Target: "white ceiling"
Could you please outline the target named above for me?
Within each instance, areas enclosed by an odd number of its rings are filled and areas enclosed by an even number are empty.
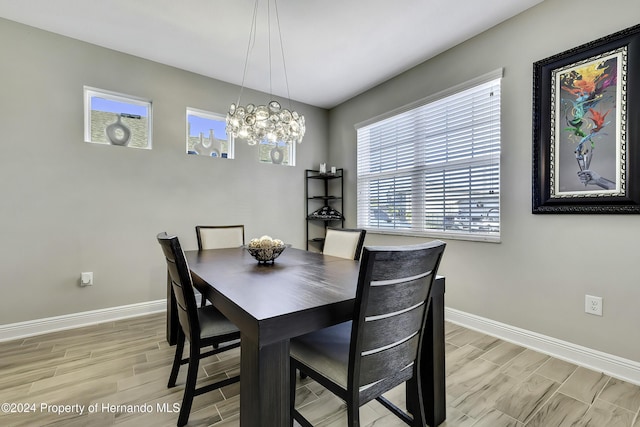
[[[284,50],[290,98],[319,107],[330,108],[438,54],[543,1],[537,0],[281,0],[277,3]],[[4,18],[239,85],[241,85],[255,0],[0,0],[0,17]],[[272,26],[272,70],[270,75],[267,39],[267,0],[261,0],[258,8],[257,37],[249,58],[245,86],[287,98],[286,87],[276,28]]]

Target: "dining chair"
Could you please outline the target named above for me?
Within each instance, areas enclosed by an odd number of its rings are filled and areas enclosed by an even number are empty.
[[[328,227],[326,231],[322,254],[348,259],[359,260],[361,254],[366,233],[365,229],[350,229]],[[300,372],[300,378],[304,379],[307,376],[302,372]]]
[[[187,423],[194,397],[207,392],[232,384],[239,381],[239,376],[227,378],[196,389],[196,385],[200,359],[240,346],[240,333],[236,326],[229,321],[213,306],[198,307],[196,302],[191,274],[178,238],[164,232],[157,235],[157,239],[161,246],[165,257],[172,290],[176,300],[179,324],[175,355],[168,383],[169,389],[175,386],[178,373],[181,365],[188,364],[187,376],[177,424],[180,427]],[[189,357],[183,358],[185,340],[189,340]],[[204,347],[214,347],[212,351],[200,352]],[[228,345],[219,346],[224,343]]]
[[[244,237],[244,225],[205,226],[201,225],[195,227],[198,246],[198,250],[212,249],[233,248],[243,246],[245,242]],[[201,306],[203,307],[207,304],[207,300],[202,295],[201,300]]]
[[[245,244],[244,235],[244,225],[205,226],[195,226],[198,245],[198,250],[210,249],[231,248],[243,246]]]
[[[359,260],[361,254],[366,233],[365,229],[350,229],[327,227],[326,231],[323,249],[322,253],[326,255],[334,256],[348,259]],[[302,371],[299,378],[303,379],[307,377]]]
[[[366,233],[366,230],[362,229],[344,229],[329,227],[327,227],[326,232],[323,249],[323,254],[349,259],[359,260],[361,254]]]
[[[294,338],[290,341],[291,380],[290,385],[292,424],[294,419],[304,427],[312,426],[295,407],[296,369],[300,370],[346,402],[348,427],[359,427],[359,407],[374,399],[378,401],[409,425],[422,427],[426,426],[420,377],[421,369],[421,350],[431,289],[445,248],[445,243],[440,240],[422,244],[392,247],[364,247],[360,266],[356,294],[353,320]],[[418,402],[411,417],[381,395],[406,381],[407,392]]]

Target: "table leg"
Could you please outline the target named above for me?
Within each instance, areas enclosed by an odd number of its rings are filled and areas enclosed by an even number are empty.
[[[240,427],[279,427],[288,426],[290,418],[289,397],[289,344],[288,340],[260,347],[248,337],[241,333],[240,415]]]
[[[426,422],[431,427],[436,427],[445,421],[446,415],[445,355],[444,346],[444,303],[445,281],[444,277],[439,277],[434,281],[422,348],[422,361],[421,365],[422,371],[421,380]],[[406,393],[407,409],[412,414],[417,406],[413,394]],[[412,385],[407,385],[408,392]]]

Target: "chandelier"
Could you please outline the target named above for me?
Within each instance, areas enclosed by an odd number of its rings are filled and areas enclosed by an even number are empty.
[[[250,103],[245,106],[241,106],[240,101],[244,87],[250,52],[256,36],[256,22],[259,0],[256,0],[254,8],[251,28],[247,50],[241,87],[237,102],[231,104],[226,117],[226,133],[236,138],[245,139],[249,145],[255,145],[262,142],[276,145],[280,142],[288,144],[301,142],[306,130],[304,116],[293,110],[290,105],[291,103],[288,84],[277,5],[277,0],[273,0],[281,53],[283,62],[284,76],[286,86],[289,108],[283,108],[270,92],[271,100],[265,105],[257,105]],[[267,0],[268,4],[268,17],[269,75],[270,89],[272,85],[271,42],[271,0]]]

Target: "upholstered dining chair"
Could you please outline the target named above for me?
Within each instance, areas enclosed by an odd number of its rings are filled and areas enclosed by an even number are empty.
[[[199,250],[209,249],[230,248],[243,246],[245,242],[244,239],[244,225],[205,226],[195,226],[198,245]]]
[[[322,253],[326,255],[334,256],[348,259],[359,260],[362,250],[364,241],[366,234],[366,230],[362,229],[350,229],[327,227]],[[300,371],[300,378],[306,378],[306,375]]]
[[[328,227],[326,232],[323,249],[323,254],[349,259],[359,260],[363,245],[366,233],[366,230],[362,229],[343,229]]]
[[[199,362],[201,358],[207,357],[239,346],[240,333],[236,326],[229,321],[213,306],[198,307],[196,302],[191,274],[178,238],[164,232],[157,235],[157,239],[161,246],[165,257],[172,289],[177,305],[179,325],[175,355],[168,383],[168,388],[175,387],[178,373],[181,365],[188,364],[188,369],[181,408],[179,413],[177,425],[181,427],[187,423],[194,397],[239,381],[239,376],[227,378],[196,389]],[[186,339],[190,342],[188,358],[182,358]],[[215,347],[212,351],[200,352],[203,347]]]
[[[243,246],[245,242],[244,237],[244,225],[236,225],[208,226],[200,225],[195,227],[198,246],[198,250],[212,249],[233,248]],[[207,304],[207,300],[202,295],[201,300],[201,306],[203,307]]]
[[[408,381],[413,378],[419,378],[421,367],[421,349],[431,289],[445,248],[445,242],[435,241],[416,245],[389,247],[364,247],[360,267],[356,295],[353,320],[294,338],[290,341],[291,379],[290,387],[292,424],[294,419],[304,427],[312,426],[295,407],[296,369],[306,374],[346,402],[349,427],[359,427],[359,407],[371,400],[376,399],[408,425],[425,427],[425,418],[420,381]],[[418,404],[411,417],[381,395],[404,382]]]

